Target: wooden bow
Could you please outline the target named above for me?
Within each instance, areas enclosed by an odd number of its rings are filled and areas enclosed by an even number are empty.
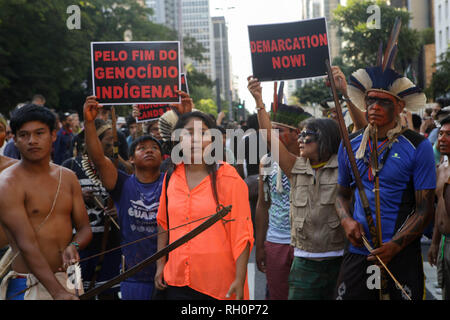
[[[171,243],[148,258],[137,264],[118,276],[112,279],[100,286],[91,290],[80,296],[80,300],[86,300],[91,298],[132,276],[146,267],[180,246],[189,241],[210,227],[218,221],[226,216],[231,210],[232,206],[224,207],[210,218],[188,233]]]

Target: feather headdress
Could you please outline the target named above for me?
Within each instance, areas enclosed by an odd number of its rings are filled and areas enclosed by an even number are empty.
[[[163,141],[166,142],[170,142],[171,140],[171,136],[175,126],[179,118],[179,117],[175,109],[173,109],[164,113],[159,119],[158,126],[159,128],[159,132]]]
[[[378,51],[377,64],[376,66],[357,70],[351,75],[348,88],[348,94],[353,103],[361,110],[365,110],[365,98],[367,93],[371,91],[382,91],[394,96],[399,99],[405,101],[405,109],[413,112],[423,107],[426,103],[426,97],[422,90],[415,85],[412,81],[398,73],[394,69],[394,64],[396,56],[398,52],[398,37],[401,25],[401,20],[397,18],[390,37],[384,56],[382,56],[382,45],[381,43]]]
[[[312,115],[304,111],[301,107],[295,106],[290,106],[282,103],[283,95],[284,81],[281,81],[279,89],[277,94],[277,82],[274,83],[274,101],[272,104],[271,109],[270,116],[272,123],[281,125],[289,127],[293,129],[298,129],[301,122],[306,119],[312,116]]]
[[[176,108],[172,108],[172,110],[170,110],[164,113],[159,119],[158,124],[159,132],[163,141],[167,143],[171,141],[172,135],[172,133],[177,123],[180,116]],[[201,111],[192,107],[192,112],[197,111]]]

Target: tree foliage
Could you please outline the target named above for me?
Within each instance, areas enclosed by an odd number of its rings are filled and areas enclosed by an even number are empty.
[[[143,7],[135,0],[48,0],[44,1],[32,0],[0,0],[0,101],[1,99],[0,112],[7,114],[20,102],[29,101],[34,94],[39,93],[45,95],[49,108],[81,110],[85,97],[92,94],[92,85],[90,59],[90,41],[123,41],[125,30],[131,30],[133,41],[164,41],[177,39],[176,32],[164,26],[151,22],[148,17],[154,13],[151,9]],[[81,13],[81,29],[69,30],[66,23],[71,16],[66,9],[72,5],[79,6]],[[199,60],[203,52],[202,47],[192,39],[187,39],[185,54]]]
[[[450,100],[450,92],[450,48],[448,48],[446,52],[441,55],[440,60],[436,65],[436,71],[433,75],[431,83],[429,87],[426,92],[428,97],[432,97],[435,100],[441,98],[445,98],[446,100]]]
[[[210,80],[206,74],[202,73],[195,69],[195,67],[191,64],[186,66],[187,79],[189,88],[189,92],[192,99],[195,105],[197,105],[201,99],[211,99],[212,102],[215,97],[213,91],[214,83]],[[217,105],[216,108],[217,111]]]
[[[298,88],[294,95],[297,97],[300,104],[307,105],[311,105],[315,103],[318,104],[325,100],[331,99],[331,93],[329,88],[325,84],[324,80],[317,80],[306,84],[302,87]]]
[[[399,72],[403,72],[411,63],[418,56],[422,42],[420,34],[415,30],[409,28],[408,25],[411,18],[409,12],[389,6],[386,1],[376,0],[349,0],[346,6],[339,6],[334,12],[334,19],[333,23],[338,26],[338,33],[345,44],[342,49],[343,62],[355,70],[359,68],[375,65],[380,41],[386,47],[396,17],[400,17],[402,22],[402,26],[399,38],[399,51],[396,60],[395,69]],[[368,6],[375,5],[379,6],[381,14],[380,29],[372,29],[368,27],[368,20],[371,14],[367,12]]]
[[[213,99],[207,98],[209,99],[201,99],[195,104],[195,108],[205,113],[214,115],[216,118],[218,114],[217,111],[217,106]]]

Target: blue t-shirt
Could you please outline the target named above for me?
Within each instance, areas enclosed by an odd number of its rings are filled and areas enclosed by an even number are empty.
[[[115,188],[110,193],[118,212],[122,245],[151,235],[156,235],[150,238],[122,248],[122,252],[125,257],[126,270],[154,254],[157,250],[157,224],[156,219],[164,176],[163,172],[157,181],[150,183],[140,183],[134,174],[131,176],[118,169],[118,178]],[[153,282],[157,264],[153,263],[132,277],[128,278],[128,281]]]
[[[433,151],[429,140],[410,130],[408,130],[398,137],[398,142],[394,142],[390,151],[386,148],[379,157],[379,163],[385,162],[379,174],[380,188],[380,202],[382,237],[383,243],[390,241],[396,232],[402,225],[415,208],[415,191],[419,190],[436,189],[436,174]],[[373,220],[376,225],[375,208],[374,179],[369,174],[368,162],[370,149],[368,144],[364,159],[357,159],[356,162],[371,209]],[[356,187],[355,181],[345,149],[341,143],[338,154],[339,169],[338,184],[344,187]],[[363,207],[357,189],[355,189],[354,219],[363,225],[367,239],[372,243]],[[363,135],[361,131],[351,136],[351,144],[354,155],[359,148]],[[349,250],[352,253],[368,255],[368,251],[364,248],[353,247],[350,243]],[[379,141],[378,146],[383,142]]]

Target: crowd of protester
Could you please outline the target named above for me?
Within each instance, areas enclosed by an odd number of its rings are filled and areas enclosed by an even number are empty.
[[[258,269],[267,275],[267,299],[330,299],[343,295],[342,287],[336,289],[349,233],[342,225],[335,207],[338,184],[338,156],[341,139],[333,102],[322,102],[322,117],[314,118],[297,106],[279,105],[279,118],[253,114],[240,123],[228,121],[222,111],[217,117],[197,111],[189,96],[180,92],[184,100],[171,111],[176,115],[172,130],[186,129],[193,143],[211,129],[219,129],[223,136],[224,162],[206,163],[173,163],[170,156],[174,141],[164,136],[159,119],[141,123],[135,122],[139,111],[135,108],[125,117],[120,117],[114,122],[109,108],[100,106],[93,96],[87,99],[82,112],[49,110],[55,120],[55,137],[50,150],[51,162],[72,170],[79,182],[93,239],[82,245],[84,240],[71,242],[78,252],[81,266],[84,292],[97,287],[137,264],[194,228],[197,224],[171,229],[189,221],[198,221],[227,205],[233,206],[230,215],[200,236],[117,285],[97,295],[97,299],[204,299],[249,298],[246,270],[249,256],[254,244]],[[447,159],[439,149],[441,122],[450,115],[450,108],[438,101],[416,114],[406,110],[400,114],[401,126],[417,132],[432,144],[436,168]],[[0,116],[0,153],[4,158],[21,160],[21,155],[7,117]],[[29,103],[20,104],[7,116],[14,117],[22,107],[30,114],[39,114],[35,107],[45,107],[45,97],[36,94]],[[278,129],[279,135],[265,137],[267,144],[259,144],[259,129]],[[433,238],[434,220],[424,230],[424,237],[439,247],[440,239]],[[263,108],[255,82],[249,81],[249,89],[255,97],[257,109]],[[278,161],[272,160],[271,139],[279,139],[280,148]],[[200,138],[201,148],[191,150],[192,161],[196,154],[203,155],[209,144]],[[226,136],[229,130],[242,129],[245,134],[240,138]],[[365,124],[351,123],[348,129],[350,134],[364,128]],[[244,159],[237,160],[240,146],[244,149]],[[8,289],[7,297],[21,292]],[[201,123],[199,129],[193,125],[196,120]],[[188,138],[180,136],[181,145]],[[73,235],[80,231],[74,228]]]

